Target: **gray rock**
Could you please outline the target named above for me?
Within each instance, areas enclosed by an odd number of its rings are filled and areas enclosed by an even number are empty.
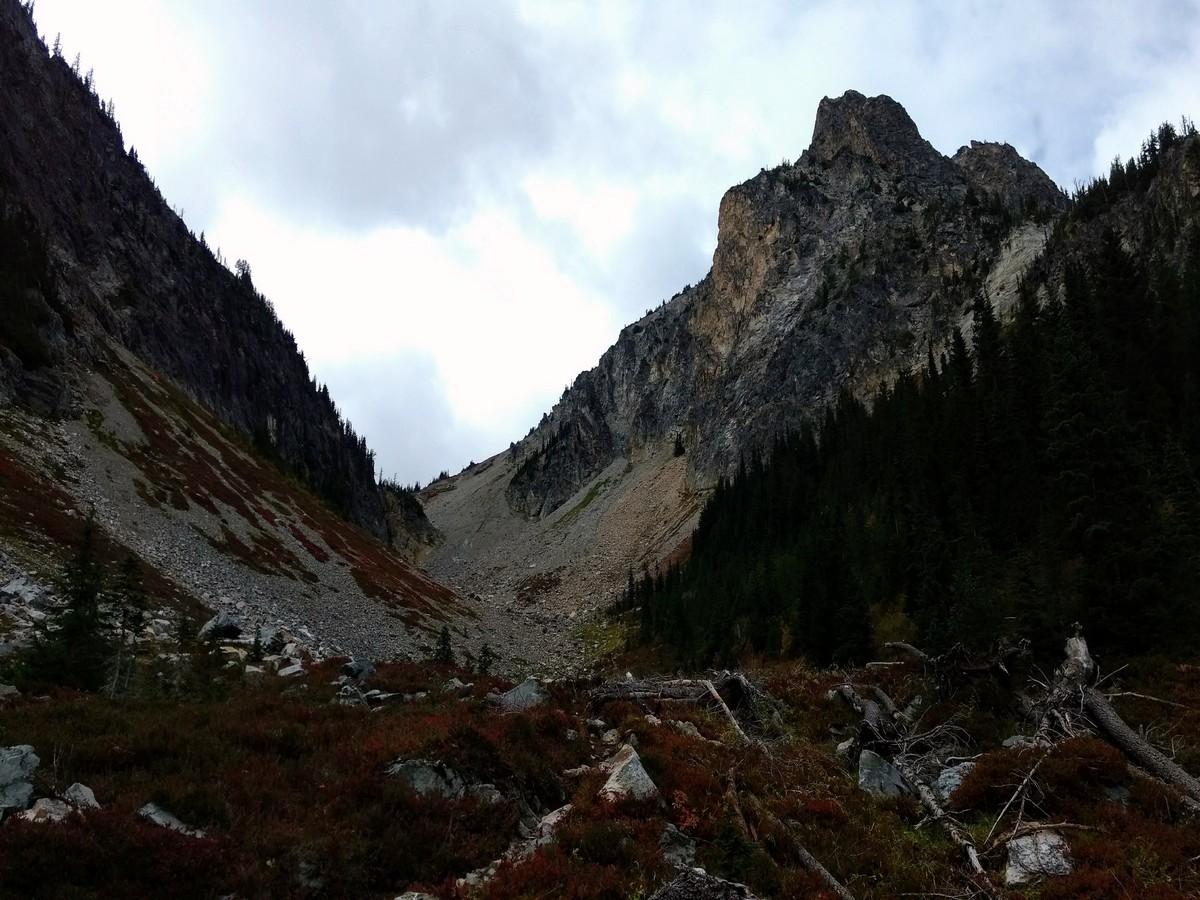
[[[907,788],[898,769],[891,763],[872,751],[865,748],[860,754],[858,768],[858,782],[860,789],[877,796],[894,796],[906,793]]]
[[[374,699],[377,694],[372,693],[374,696],[365,695],[357,689],[348,684],[342,687],[334,698],[332,702],[340,705],[364,708],[369,708],[368,699]]]
[[[416,793],[423,795],[438,793],[450,799],[459,799],[466,793],[466,783],[453,770],[439,761],[416,760],[398,760],[388,768],[387,775],[403,779]]]
[[[661,836],[659,843],[664,861],[680,868],[686,868],[693,865],[697,846],[696,841],[679,830],[675,825],[668,823]]]
[[[1006,883],[1010,885],[1027,884],[1047,876],[1057,876],[1069,874],[1073,868],[1070,858],[1068,842],[1058,832],[1051,830],[1042,830],[1016,838],[1008,842],[1008,858],[1005,875]]]
[[[300,663],[295,662],[282,668],[277,672],[278,676],[283,678],[304,675],[304,668]]]
[[[341,673],[349,677],[360,681],[368,677],[376,671],[371,661],[366,659],[353,659],[341,666]]]
[[[691,737],[697,740],[704,740],[703,736],[700,732],[695,724],[691,722],[678,720],[670,720],[667,725],[673,730],[682,735]]]
[[[603,764],[602,769],[609,773],[609,777],[599,793],[604,799],[612,800],[629,798],[638,800],[659,798],[660,794],[657,787],[645,770],[636,751],[626,744],[612,758]]]
[[[34,790],[31,783],[23,781],[17,781],[0,788],[0,818],[9,810],[23,810],[27,808],[33,799]]]
[[[79,809],[98,809],[100,806],[91,788],[76,781],[63,794],[64,801]]]
[[[21,692],[14,685],[0,684],[0,698],[19,696]]]
[[[499,703],[501,708],[510,711],[514,711],[532,708],[542,704],[549,700],[549,696],[537,679],[531,677],[522,683],[500,696]]]
[[[33,795],[33,787],[29,780],[40,761],[31,745],[17,745],[0,749],[0,815],[11,809],[25,809],[31,802]]]
[[[192,828],[184,823],[172,814],[153,803],[147,803],[138,810],[138,814],[156,825],[170,829],[189,836],[200,838],[207,837],[202,830]]]
[[[49,798],[39,798],[32,807],[19,814],[19,818],[32,822],[46,824],[62,822],[71,812],[70,806],[63,801]]]
[[[1033,738],[1023,735],[1013,735],[1003,741],[1001,746],[1006,749],[1009,749],[1028,746],[1036,746],[1036,742]]]
[[[290,638],[290,635],[277,625],[273,624],[265,624],[258,629],[258,639],[263,652],[269,654],[280,653]]]
[[[1131,795],[1129,789],[1123,785],[1107,785],[1103,787],[1103,791],[1107,799],[1122,806],[1127,805]]]
[[[485,783],[472,785],[467,789],[467,794],[473,798],[482,802],[490,804],[498,804],[504,802],[504,795],[492,784]]]
[[[538,846],[549,844],[554,840],[554,833],[573,808],[571,804],[567,804],[548,813],[539,821],[536,840]]]
[[[30,606],[35,606],[41,598],[41,590],[30,583],[26,577],[19,576],[12,579],[0,589],[0,596],[19,599]]]
[[[975,765],[975,761],[969,760],[947,768],[940,773],[936,782],[935,791],[938,797],[942,802],[946,802],[950,796],[961,784],[966,775]]]
[[[237,618],[225,610],[221,610],[200,628],[197,637],[202,640],[218,640],[237,637],[241,632],[241,626]]]
[[[744,885],[723,880],[707,874],[702,868],[692,868],[682,872],[673,880],[651,896],[650,900],[757,900],[756,896]]]

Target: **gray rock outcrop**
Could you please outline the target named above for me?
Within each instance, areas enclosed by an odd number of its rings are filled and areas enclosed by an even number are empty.
[[[898,371],[921,364],[930,343],[943,347],[964,316],[962,282],[978,282],[1001,254],[1000,239],[1015,215],[1064,210],[1067,200],[1044,173],[1005,145],[975,143],[951,159],[934,150],[896,100],[851,92],[820,102],[810,146],[794,164],[781,165],[729,190],[720,204],[717,245],[710,274],[627,328],[594,368],[579,375],[549,415],[510,451],[520,463],[506,494],[512,508],[532,517],[546,516],[632,447],[681,435],[692,476],[702,485],[732,473],[743,453],[768,447],[774,437],[837,396],[844,387],[865,394]]]
[[[9,810],[24,810],[32,800],[34,791],[31,779],[40,761],[31,745],[17,745],[0,749],[0,818]]]
[[[439,794],[449,799],[458,799],[464,796],[467,790],[467,786],[463,779],[452,769],[441,762],[416,759],[410,760],[398,760],[388,768],[387,775],[403,780],[415,792],[422,795]]]

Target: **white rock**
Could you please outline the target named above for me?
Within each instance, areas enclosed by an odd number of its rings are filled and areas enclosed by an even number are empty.
[[[658,789],[644,768],[636,751],[626,744],[612,758],[603,764],[602,769],[609,773],[609,778],[599,792],[601,797],[612,800],[628,798],[637,799],[654,799],[660,796]]]
[[[61,822],[70,814],[71,810],[67,803],[60,800],[45,798],[39,798],[31,808],[19,814],[20,818],[27,821],[44,824]]]
[[[1043,877],[1069,874],[1073,868],[1070,858],[1068,842],[1058,832],[1051,830],[1041,830],[1008,841],[1008,859],[1005,876],[1007,885],[1027,884]]]
[[[138,810],[139,814],[153,823],[162,827],[169,828],[183,834],[203,839],[206,835],[203,831],[189,827],[172,814],[153,803],[147,803]]]

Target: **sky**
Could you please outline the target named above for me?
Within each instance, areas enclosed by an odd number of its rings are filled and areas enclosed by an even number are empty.
[[[526,434],[581,371],[592,367],[624,326],[707,273],[716,243],[718,203],[726,189],[799,154],[809,145],[817,103],[851,89],[898,99],[933,146],[948,156],[972,139],[1008,142],[1066,189],[1107,171],[1113,156],[1132,156],[1158,123],[1200,117],[1200,0],[1062,2],[710,0],[389,0],[36,0],[35,18],[48,45],[59,35],[66,59],[78,55],[165,197],[228,260],[247,259],[256,285],[269,299],[345,415],[376,452],[379,475],[410,484],[488,457]]]

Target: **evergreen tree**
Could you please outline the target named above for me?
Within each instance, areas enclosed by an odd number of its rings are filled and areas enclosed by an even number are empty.
[[[85,690],[97,690],[103,685],[112,644],[111,634],[104,617],[102,607],[105,577],[98,555],[97,528],[93,515],[89,514],[83,523],[73,555],[65,566],[61,586],[66,603],[39,627],[34,654],[34,666],[41,676],[64,685]]]
[[[110,671],[105,691],[111,696],[128,692],[136,670],[137,663],[134,640],[145,623],[148,603],[138,559],[129,553],[123,560],[109,592],[109,603],[110,615],[115,631],[113,638],[113,653],[108,665]]]
[[[436,663],[446,665],[454,665],[455,659],[451,642],[451,637],[449,629],[447,625],[443,625],[439,634],[438,641],[432,659]]]

